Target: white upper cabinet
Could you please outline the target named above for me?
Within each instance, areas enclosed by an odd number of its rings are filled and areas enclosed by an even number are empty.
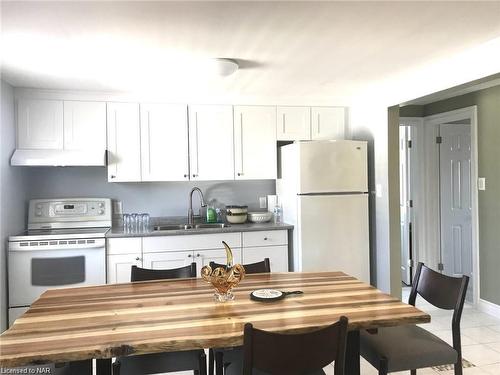
[[[135,103],[107,103],[107,131],[108,169],[108,181],[113,182],[141,181],[140,135],[139,105]]]
[[[178,181],[189,180],[188,135],[187,105],[147,104],[140,104],[141,128],[141,147],[142,181]]]
[[[23,149],[63,149],[63,100],[57,100],[19,99],[17,108],[18,112],[18,148]]]
[[[234,106],[234,132],[235,162],[235,180],[256,179],[275,179],[277,171],[276,119],[276,107],[272,106]]]
[[[311,126],[312,140],[339,139],[344,139],[345,135],[345,109],[341,107],[311,107]]]
[[[103,158],[106,147],[106,103],[102,102],[70,101],[64,101],[64,150],[91,150],[102,151]]]
[[[230,180],[234,179],[233,127],[233,109],[231,105],[195,105],[189,107],[189,144],[190,166],[190,180]]]
[[[277,139],[286,141],[305,140],[311,140],[311,111],[310,107],[292,106],[277,106]]]

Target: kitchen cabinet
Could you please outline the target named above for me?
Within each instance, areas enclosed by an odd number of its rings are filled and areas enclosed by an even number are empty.
[[[138,103],[107,103],[107,139],[108,161],[108,182],[141,181],[140,131],[139,108]]]
[[[311,111],[310,107],[294,106],[277,106],[277,140],[287,141],[306,140],[311,140]]]
[[[234,178],[237,180],[256,179],[275,179],[277,171],[276,123],[276,107],[272,106],[234,106],[234,146],[235,174]]]
[[[233,125],[233,109],[231,105],[195,105],[189,107],[189,144],[190,166],[190,180],[230,180],[234,179]]]
[[[271,272],[288,272],[288,230],[276,230],[272,231],[242,232],[242,242],[243,264],[253,263],[262,261],[265,258],[269,258],[270,264]]]
[[[188,137],[188,128],[187,105],[147,104],[140,104],[140,110],[142,181],[182,181],[189,180]]]
[[[194,262],[193,257],[193,251],[166,251],[168,252],[144,253],[144,267],[150,269],[171,269],[183,267],[190,264]]]
[[[106,103],[102,102],[74,101],[64,101],[63,106],[63,118],[64,150],[91,150],[100,153],[104,159],[104,153],[106,149]]]
[[[339,139],[344,139],[345,135],[345,109],[341,107],[311,107],[311,134],[312,140]]]
[[[17,146],[21,149],[62,149],[64,137],[63,134],[63,100],[20,99],[17,101]]]
[[[106,252],[107,276],[107,283],[119,283],[130,282],[131,268],[134,264],[139,267],[143,267],[142,256],[142,238],[112,238],[107,240]]]

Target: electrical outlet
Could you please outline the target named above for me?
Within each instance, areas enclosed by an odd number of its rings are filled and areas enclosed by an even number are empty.
[[[261,209],[266,209],[267,207],[267,201],[266,197],[259,197],[259,204]]]
[[[383,194],[383,189],[381,184],[376,184],[376,196],[377,198],[381,198]]]
[[[482,177],[478,178],[478,190],[484,190],[482,191],[486,190],[486,178]]]

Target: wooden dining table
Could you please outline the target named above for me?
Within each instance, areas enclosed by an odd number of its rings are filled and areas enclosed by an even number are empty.
[[[243,341],[243,325],[248,322],[261,329],[288,333],[309,331],[332,324],[345,314],[349,320],[346,373],[352,375],[360,373],[359,344],[359,331],[365,329],[375,330],[380,327],[430,322],[429,315],[342,272],[327,272],[307,273],[291,272],[247,275],[234,291],[235,301],[223,303],[215,302],[211,286],[199,278],[140,282],[51,290],[45,292],[33,303],[28,311],[0,336],[0,367],[13,367],[37,364],[69,362],[73,369],[72,374],[85,374],[91,371],[91,359],[97,359],[97,371],[98,375],[111,373],[111,357],[204,348],[241,346]],[[285,291],[301,290],[303,294],[289,296],[277,302],[258,302],[250,299],[249,295],[253,290],[269,288]]]

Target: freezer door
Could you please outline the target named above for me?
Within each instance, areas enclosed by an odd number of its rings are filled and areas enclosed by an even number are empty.
[[[358,194],[356,195],[331,195],[309,196],[298,196],[299,204],[298,244],[297,255],[298,266],[295,270],[308,272],[325,271],[341,271],[366,282],[370,282],[369,263],[369,235],[368,194]]]
[[[334,141],[300,142],[299,146],[299,160],[300,164],[299,181],[299,194],[316,193],[341,192],[367,192],[367,142],[361,141],[334,140]]]

